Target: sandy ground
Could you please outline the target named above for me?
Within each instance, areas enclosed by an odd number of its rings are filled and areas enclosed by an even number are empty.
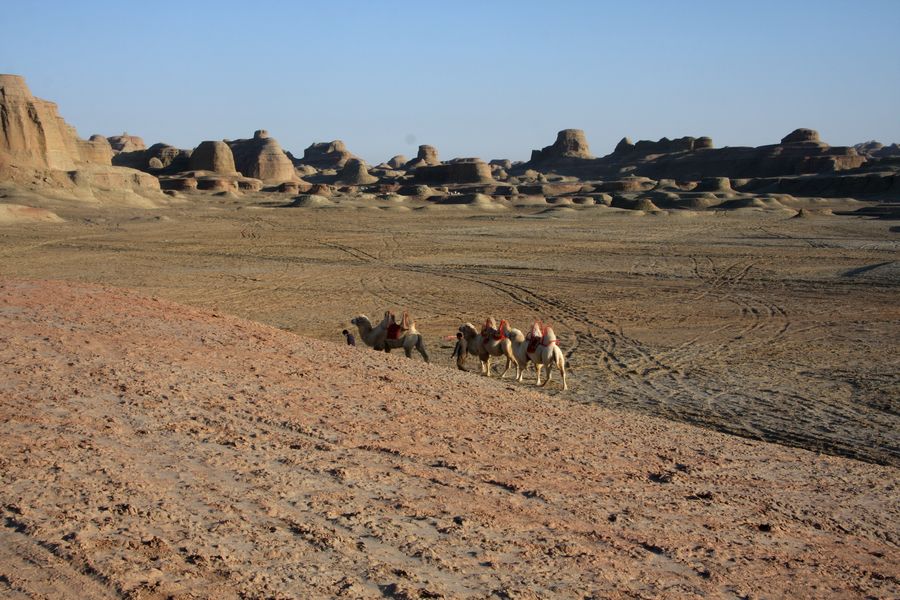
[[[554,325],[571,366],[568,400],[655,415],[749,437],[895,466],[900,465],[900,303],[900,239],[895,222],[829,215],[827,210],[841,208],[840,201],[802,201],[809,218],[792,218],[792,211],[675,212],[652,214],[601,207],[543,206],[491,214],[462,207],[418,209],[401,203],[381,203],[370,209],[300,209],[257,205],[250,199],[190,198],[158,211],[121,208],[10,195],[2,201],[53,209],[66,223],[24,223],[0,228],[0,273],[17,277],[62,279],[140,289],[159,297],[247,318],[310,337],[337,341],[354,314],[381,315],[385,309],[411,310],[437,364],[450,365],[451,342],[446,341],[463,321],[481,323],[488,314],[524,329],[537,317]],[[533,388],[531,372],[524,387]]]
[[[79,283],[4,279],[0,282],[0,500],[0,594],[5,598],[539,598],[848,598],[893,598],[900,594],[898,480],[896,468],[735,437],[668,420],[602,407],[603,388],[592,403],[418,361],[320,341],[205,309],[177,305],[158,297]],[[252,249],[238,235],[214,249],[185,251],[186,235],[168,230],[154,245],[151,224],[123,224],[135,237],[105,226],[93,233],[62,232],[53,242],[5,249],[28,256],[32,269],[76,276],[162,279],[159,289],[249,311],[254,303],[237,290],[226,296],[231,276],[212,268]],[[326,284],[340,260],[383,282],[377,292],[391,299],[395,273],[380,274],[367,259],[340,257],[378,255],[353,243],[321,240],[320,256],[297,262],[262,247],[241,274],[248,279],[276,279],[296,295],[298,284],[318,300],[294,316],[296,324],[315,323],[312,333],[328,333],[330,315],[354,308],[347,293],[328,311],[323,296],[351,288],[352,276]],[[775,316],[728,317],[708,307],[711,319],[737,323],[751,337],[770,340]],[[712,291],[697,304],[711,304],[748,283],[716,284],[685,274],[686,285]],[[607,338],[596,334],[598,348],[630,341],[646,362],[658,330],[644,342],[611,328]],[[612,315],[612,309],[583,308],[559,313],[569,324]],[[673,284],[636,271],[618,293]],[[612,286],[599,274],[593,308],[609,303]],[[424,318],[426,306],[454,301],[431,290],[417,308]],[[460,280],[463,293],[494,277],[481,272]],[[435,260],[389,238],[384,255],[404,246],[423,265]],[[871,331],[880,312],[866,305],[856,309]],[[154,253],[161,264],[143,273],[123,268],[128,260],[151,266]],[[482,292],[501,306],[516,306],[511,294]],[[259,316],[272,309],[283,291],[255,304]],[[804,322],[792,304],[783,308],[790,325]],[[457,312],[441,317],[448,323],[464,315],[465,293]],[[439,282],[438,267],[426,268],[424,280]],[[579,282],[581,275],[559,273],[553,280]],[[260,267],[284,261],[288,274]],[[585,392],[586,368],[572,378]],[[876,307],[881,284],[867,284]],[[507,249],[484,260],[510,260]]]

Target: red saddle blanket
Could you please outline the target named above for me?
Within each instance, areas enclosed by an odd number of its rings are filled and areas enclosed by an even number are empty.
[[[395,340],[400,338],[402,329],[399,324],[394,323],[388,326],[387,335],[388,339],[392,339]]]

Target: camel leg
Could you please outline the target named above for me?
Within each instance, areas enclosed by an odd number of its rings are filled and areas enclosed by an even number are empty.
[[[561,373],[563,385],[563,390],[567,390],[566,371],[566,369],[564,363],[560,363],[559,368]]]
[[[546,378],[541,386],[541,387],[545,387],[550,381],[552,377],[552,370],[553,364],[551,361],[550,363],[546,365],[547,370],[547,374]]]
[[[541,370],[543,366],[541,363],[534,363],[535,365],[535,369],[537,373],[537,381],[536,385],[540,386],[541,384]]]
[[[429,357],[424,342],[424,340],[420,334],[417,341],[415,346],[418,351],[422,356],[425,362],[428,363],[430,362]]]
[[[483,361],[484,373],[487,377],[491,377],[490,355],[484,360]]]
[[[511,346],[508,345],[505,349],[504,354],[506,358],[506,367],[502,373],[501,372],[500,378],[503,379],[510,368],[511,364],[515,364],[518,372],[518,362],[512,350]]]

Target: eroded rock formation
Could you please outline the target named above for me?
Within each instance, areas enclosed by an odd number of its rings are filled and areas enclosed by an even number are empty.
[[[258,179],[268,184],[274,184],[298,179],[292,163],[276,140],[270,136],[266,130],[257,130],[252,139],[228,141],[228,145],[233,153],[236,169],[245,176]]]
[[[322,142],[314,143],[305,149],[303,158],[298,160],[298,163],[312,166],[319,170],[326,169],[340,169],[352,158],[357,158],[348,151],[344,143],[340,140],[335,140],[331,142]]]
[[[235,175],[237,171],[234,160],[233,154],[228,144],[222,141],[204,141],[197,146],[192,153],[189,162],[190,170],[201,171],[209,171],[220,174],[231,175]]]
[[[489,165],[477,159],[469,159],[431,166],[422,166],[415,169],[414,179],[416,183],[433,184],[457,184],[480,183],[490,183],[494,182]]]
[[[538,163],[570,158],[581,159],[590,159],[594,158],[590,153],[588,144],[584,131],[577,129],[566,129],[558,132],[556,141],[551,145],[539,150],[532,150],[531,163]]]

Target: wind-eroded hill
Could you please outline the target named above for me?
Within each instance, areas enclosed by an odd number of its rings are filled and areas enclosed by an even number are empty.
[[[360,597],[434,598],[439,597],[895,597],[899,594],[897,469],[726,436],[686,425],[580,404],[441,367],[304,338],[269,327],[117,290],[68,283],[9,280],[0,282],[0,482],[0,593],[5,597],[257,598]]]

